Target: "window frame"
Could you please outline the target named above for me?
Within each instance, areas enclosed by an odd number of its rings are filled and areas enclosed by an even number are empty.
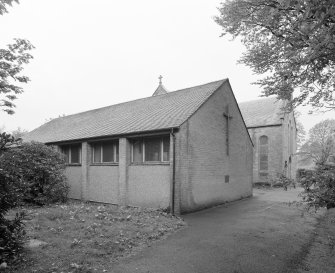
[[[64,151],[65,149],[67,150],[69,154],[68,158],[68,162],[66,162],[66,165],[69,166],[81,166],[82,162],[82,145],[77,143],[78,144],[71,144],[61,145],[61,152],[65,157],[66,155]],[[79,162],[77,163],[72,162],[72,147],[74,146],[78,146],[79,150]]]
[[[119,149],[119,144],[118,140],[112,140],[108,141],[98,141],[90,143],[90,145],[92,150],[91,157],[92,155],[91,161],[91,165],[119,165],[119,159],[117,156],[117,149]],[[104,151],[103,147],[105,143],[112,144],[113,146],[113,161],[105,162],[103,160],[103,155]],[[95,145],[99,146],[100,148],[100,162],[95,162]]]
[[[162,136],[154,136],[150,137],[134,138],[131,142],[131,164],[134,165],[169,165],[170,163],[170,136],[168,135],[164,135]],[[160,160],[158,161],[147,161],[145,157],[146,152],[145,141],[152,139],[159,139],[160,141]],[[142,161],[140,162],[134,162],[134,142],[136,141],[140,141],[140,144],[142,148]],[[164,160],[164,141],[165,137],[169,139],[169,147],[168,160]]]

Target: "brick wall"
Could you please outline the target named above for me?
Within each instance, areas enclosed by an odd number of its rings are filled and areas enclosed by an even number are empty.
[[[187,212],[246,197],[252,195],[252,145],[245,127],[236,102],[231,91],[229,83],[226,83],[212,95],[187,122],[182,125],[177,137],[176,171],[177,193],[180,200],[180,212]],[[227,156],[226,143],[226,121],[223,115],[228,103],[230,114],[233,118],[230,120],[229,137],[229,156]],[[225,183],[226,176],[229,176],[229,183]]]

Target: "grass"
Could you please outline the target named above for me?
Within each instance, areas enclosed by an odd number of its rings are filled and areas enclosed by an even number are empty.
[[[133,254],[156,241],[163,238],[185,225],[180,218],[174,217],[164,212],[150,209],[127,207],[70,201],[69,203],[53,205],[40,208],[25,208],[27,216],[25,221],[27,234],[29,239],[35,239],[48,243],[42,246],[26,249],[21,257],[20,262],[8,268],[6,272],[66,273],[110,272],[113,264],[119,259]]]

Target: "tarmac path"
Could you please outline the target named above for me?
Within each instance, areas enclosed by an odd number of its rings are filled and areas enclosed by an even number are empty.
[[[317,221],[315,216],[306,214],[302,217],[302,210],[294,206],[289,206],[287,202],[296,200],[300,189],[294,189],[286,191],[280,190],[262,190],[254,189],[254,197],[183,216],[189,226],[131,257],[121,261],[115,265],[112,272],[119,273],[197,273],[259,273],[294,272],[296,264],[303,258],[312,236]]]

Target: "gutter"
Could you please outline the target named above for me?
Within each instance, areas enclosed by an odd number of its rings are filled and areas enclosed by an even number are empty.
[[[254,129],[268,127],[273,127],[282,126],[282,124],[271,124],[267,125],[260,125],[256,126],[258,125],[254,126],[248,126],[247,129]]]

